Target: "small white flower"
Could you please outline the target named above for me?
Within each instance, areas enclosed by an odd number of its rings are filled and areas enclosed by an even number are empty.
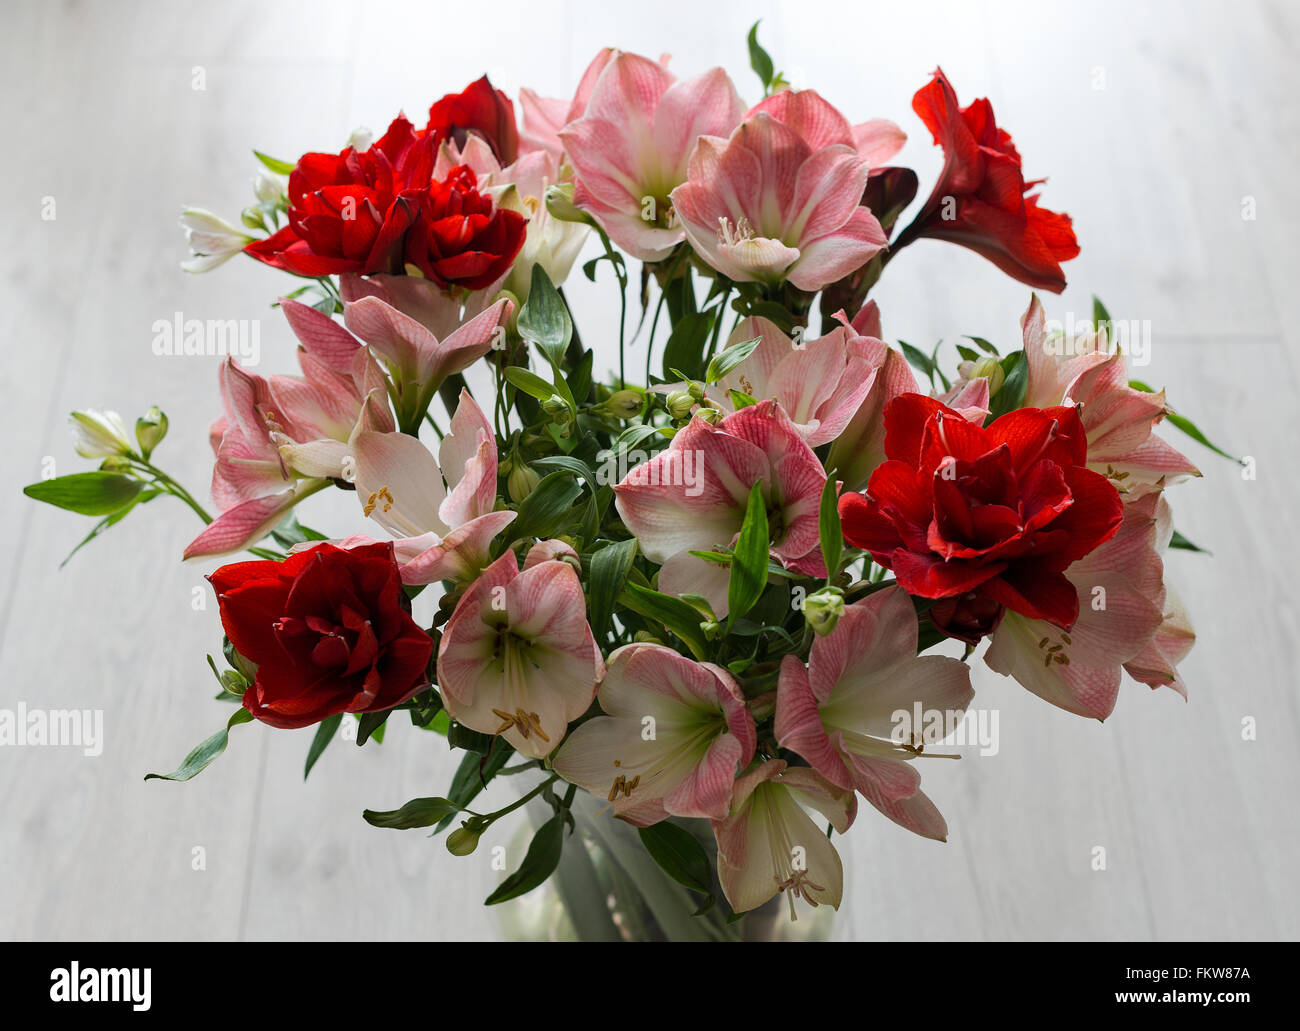
[[[89,409],[70,413],[70,422],[76,439],[75,449],[83,458],[101,458],[130,454],[132,447],[127,428],[121,416],[117,412]]]
[[[191,259],[181,263],[181,267],[188,272],[205,272],[223,263],[243,249],[253,238],[213,213],[199,208],[188,208],[183,210],[179,223],[186,233],[187,241],[193,255]]]
[[[346,144],[351,147],[359,153],[369,150],[374,141],[373,133],[367,128],[363,127],[359,127],[352,132]]]
[[[266,172],[259,172],[254,178],[253,182],[255,196],[260,203],[278,203],[285,198],[286,192],[284,183],[279,177]]]

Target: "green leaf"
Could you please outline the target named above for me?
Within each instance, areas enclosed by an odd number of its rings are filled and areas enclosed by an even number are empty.
[[[504,378],[512,385],[533,397],[543,401],[551,397],[555,392],[553,385],[525,368],[517,366],[507,366],[504,371]]]
[[[547,456],[531,461],[533,467],[564,469],[581,478],[589,484],[597,484],[596,473],[588,463],[569,455],[560,455],[556,456]]]
[[[430,729],[437,717],[447,715],[443,707],[441,699],[436,691],[431,688],[413,698],[413,707],[408,712],[412,725],[421,729]],[[443,729],[444,734],[450,730],[449,725]]]
[[[827,582],[832,581],[838,572],[843,550],[843,539],[838,507],[838,494],[833,474],[827,480],[822,493],[819,512],[819,533],[822,553],[827,569]]]
[[[409,801],[399,809],[391,811],[382,811],[364,810],[362,815],[366,822],[376,827],[395,829],[410,829],[430,826],[449,816],[453,816],[463,808],[445,798],[437,797],[425,797]]]
[[[1189,419],[1166,408],[1165,418],[1175,427],[1215,453],[1240,465],[1246,464],[1242,458],[1231,454],[1209,441],[1194,423]],[[1134,379],[1129,381],[1129,386],[1133,389],[1148,393],[1155,393],[1154,388],[1142,381]]]
[[[574,504],[582,492],[582,488],[567,470],[558,470],[543,477],[534,489],[518,507],[518,516],[508,529],[507,533],[510,540],[526,537],[546,538],[554,535],[567,515],[573,510]]]
[[[702,845],[689,831],[671,822],[663,821],[656,824],[638,829],[642,844],[661,869],[676,881],[691,890],[712,897],[712,865]]]
[[[975,349],[961,345],[956,345],[956,349],[960,357],[964,360],[973,362],[979,359],[979,353]]]
[[[935,373],[942,383],[944,390],[951,390],[951,383],[941,369],[938,363],[938,353],[944,341],[940,340],[936,344],[930,357],[930,361]]]
[[[709,651],[708,645],[700,626],[701,620],[700,613],[688,603],[678,598],[629,582],[619,597],[619,603],[637,614],[660,623],[686,643],[697,659],[704,660]]]
[[[567,810],[557,813],[538,829],[519,868],[502,882],[485,900],[485,905],[494,905],[523,895],[542,884],[555,870],[558,865],[562,849]]]
[[[900,339],[899,344],[906,359],[913,367],[926,374],[929,381],[933,387],[935,377],[938,371],[934,361],[920,349]]]
[[[998,348],[986,339],[976,336],[967,335],[966,338],[972,341],[982,350],[986,353],[995,356],[999,355]]]
[[[732,402],[733,406],[736,410],[756,404],[758,400],[750,395],[733,389],[728,392]]]
[[[23,493],[31,498],[84,515],[103,516],[118,512],[134,502],[144,486],[143,481],[119,473],[104,471],[88,471],[36,482],[23,488]]]
[[[797,321],[794,315],[783,305],[775,301],[763,300],[755,300],[743,308],[743,314],[750,316],[762,316],[775,324],[788,336],[793,336]]]
[[[450,726],[447,737],[450,747],[454,749],[461,749],[481,755],[487,755],[491,749],[495,739],[492,735],[486,734],[472,730],[462,724],[453,722]]]
[[[356,745],[362,746],[373,736],[377,744],[382,743],[383,737],[382,728],[393,710],[389,709],[377,712],[370,712],[359,714]]]
[[[680,370],[682,379],[693,380],[700,378],[703,371],[705,350],[715,315],[711,312],[686,314],[674,324],[664,350],[663,365],[665,379],[674,378],[674,370]]]
[[[573,333],[573,324],[567,307],[540,262],[533,266],[529,297],[519,313],[517,323],[519,333],[526,340],[540,347],[554,368],[559,369]]]
[[[1179,532],[1175,530],[1172,534],[1169,544],[1170,548],[1185,550],[1206,554],[1212,554],[1211,552],[1195,544]]]
[[[588,595],[591,629],[597,641],[603,641],[608,630],[616,599],[623,589],[637,553],[638,544],[634,537],[623,541],[612,543],[592,554],[590,561]]]
[[[617,456],[629,451],[636,449],[643,443],[660,434],[660,428],[649,424],[635,424],[624,429],[614,441],[610,449],[613,456]]]
[[[1000,363],[1004,373],[1004,381],[996,396],[990,401],[990,418],[995,419],[1017,408],[1023,403],[1028,382],[1028,366],[1026,354],[1023,349],[1012,353],[1003,358]]]
[[[752,487],[739,537],[733,551],[728,589],[728,627],[752,608],[766,586],[770,549],[770,543],[766,504],[762,483],[757,483]]]
[[[295,165],[269,156],[257,150],[253,150],[254,154],[262,164],[270,170],[278,174],[284,175],[288,175],[293,172]]]
[[[227,746],[229,731],[235,726],[249,722],[254,718],[249,711],[241,707],[232,715],[224,728],[205,740],[191,751],[176,770],[169,774],[147,774],[144,780],[157,779],[173,781],[188,781],[202,771],[224,752]]]
[[[318,726],[307,755],[304,772],[304,781],[309,775],[311,770],[334,737],[342,721],[342,714],[335,714],[324,719]]]
[[[1246,464],[1241,458],[1233,455],[1208,440],[1201,430],[1189,419],[1172,411],[1166,410],[1166,419],[1169,423],[1196,441],[1215,453],[1240,465]]]
[[[575,405],[584,404],[591,393],[593,384],[592,373],[594,361],[594,353],[591,349],[587,349],[571,373],[566,378],[566,382]]]
[[[58,568],[62,569],[80,549],[121,520],[139,504],[146,503],[163,492],[155,489],[151,489],[140,493],[135,500],[122,508],[102,518],[92,529],[68,554],[61,562]]]
[[[758,27],[762,19],[754,23],[749,32],[747,41],[751,68],[759,78],[765,90],[769,87],[773,80],[774,70],[773,62],[770,56],[759,43],[757,37]]]
[[[300,524],[294,513],[290,513],[272,532],[271,536],[279,546],[287,550],[298,544],[329,539],[326,535]]]
[[[1105,332],[1109,342],[1113,337],[1113,321],[1107,310],[1099,298],[1093,295],[1093,316],[1094,332]]]
[[[718,381],[752,354],[761,341],[761,336],[752,339],[728,346],[713,357],[708,366],[705,373],[705,382],[712,383]]]

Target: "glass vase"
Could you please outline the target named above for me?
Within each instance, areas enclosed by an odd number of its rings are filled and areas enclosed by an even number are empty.
[[[512,941],[825,941],[830,935],[835,911],[826,906],[812,908],[800,903],[792,920],[788,900],[781,893],[762,906],[729,922],[730,913],[714,876],[715,905],[697,916],[702,899],[665,873],[643,847],[635,827],[613,817],[603,802],[580,790],[571,807],[575,825],[572,835],[567,833],[556,874],[533,891],[498,907],[502,936]],[[522,822],[511,852],[522,856],[533,831],[554,813],[540,797],[527,805],[529,820]],[[676,820],[677,824],[693,834],[716,864],[716,843],[707,820]]]

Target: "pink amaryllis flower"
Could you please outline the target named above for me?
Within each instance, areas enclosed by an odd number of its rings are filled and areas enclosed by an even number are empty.
[[[676,434],[669,448],[632,470],[615,488],[617,509],[647,558],[661,564],[659,590],[675,594],[695,593],[707,598],[719,618],[726,610],[728,567],[689,553],[733,546],[742,526],[751,488],[760,483],[768,506],[768,524],[772,534],[772,555],[785,566],[811,576],[826,576],[820,549],[818,522],[819,503],[826,477],[824,469],[782,408],[775,401],[761,401],[724,418],[715,426],[698,416]]]
[[[770,320],[760,316],[741,319],[731,336],[728,348],[759,337],[759,345],[710,391],[720,408],[731,411],[730,391],[735,390],[759,400],[775,400],[789,416],[797,432],[811,448],[837,439],[861,406],[876,378],[875,352],[866,339],[844,324],[815,340],[792,339]]]
[[[869,172],[868,162],[848,142],[814,146],[800,132],[765,110],[758,110],[725,139],[712,135],[702,136],[690,160],[688,180],[671,193],[674,209],[693,248],[712,267],[734,281],[776,284],[787,280],[801,290],[815,292],[857,270],[888,243],[878,220],[861,203]]]
[[[813,150],[840,145],[852,147],[872,170],[882,166],[898,153],[907,140],[906,134],[897,124],[885,119],[875,119],[853,126],[841,112],[812,89],[795,90],[786,88],[766,97],[747,112],[747,119],[761,110],[798,133]]]
[[[739,124],[745,108],[729,78],[720,67],[689,80],[680,81],[660,63],[631,53],[616,53],[599,74],[582,117],[564,127],[557,135],[576,171],[575,204],[591,213],[616,244],[641,261],[659,261],[681,242],[684,235],[673,214],[672,191],[687,180],[688,161],[699,137],[727,135]]]
[[[1151,687],[1167,684],[1185,695],[1185,688],[1174,667],[1195,640],[1180,605],[1167,594],[1160,548],[1171,531],[1167,508],[1160,493],[1147,493],[1124,505],[1123,520],[1114,537],[1067,568],[1064,574],[1078,596],[1078,618],[1068,631],[1046,620],[1028,618],[1008,609],[1002,616],[985,654],[986,665],[1055,705],[1076,714],[1104,720],[1115,708],[1123,668]]]
[[[502,735],[520,754],[543,759],[559,745],[569,724],[588,710],[605,667],[586,619],[585,601],[578,576],[569,562],[531,554],[521,572],[513,551],[507,551],[483,572],[461,599],[443,631],[437,661],[437,683],[447,712],[457,721],[481,733]]]
[[[490,351],[502,338],[503,328],[513,312],[513,303],[507,298],[500,299],[441,338],[417,317],[407,314],[376,294],[371,294],[346,303],[344,316],[347,326],[383,360],[393,384],[394,402],[403,418],[402,427],[409,432],[414,429],[444,380],[449,376],[467,368]]]
[[[739,769],[749,764],[756,747],[756,727],[739,686],[727,671],[711,663],[698,663],[661,644],[631,644],[613,651],[596,697],[605,715],[590,719],[573,731],[555,757],[554,768],[562,777],[596,795],[608,796],[615,815],[637,826],[647,826],[672,816],[721,819],[727,816],[732,787]]]
[[[813,821],[807,810],[814,810],[838,832],[845,833],[856,817],[856,795],[850,790],[837,787],[811,768],[791,768],[784,760],[772,758],[735,781],[728,817],[712,823],[718,847],[717,870],[723,891],[734,912],[751,911],[779,893],[787,896],[792,920],[797,918],[794,899],[800,899],[814,907],[825,904],[837,909],[843,893],[843,865],[824,828]]]
[[[1043,307],[1035,295],[1021,321],[1028,372],[1025,406],[1043,407],[1066,404],[1078,405],[1088,442],[1088,467],[1110,478],[1126,501],[1189,476],[1200,476],[1199,470],[1181,453],[1155,435],[1154,428],[1169,412],[1163,391],[1149,392],[1130,387],[1124,357],[1119,348],[1111,352],[1106,332],[1086,332],[1070,337],[1048,333]]]
[[[883,590],[847,607],[832,632],[814,639],[807,667],[793,654],[783,658],[777,695],[775,733],[779,744],[798,753],[834,786],[856,790],[889,819],[923,836],[945,841],[947,824],[930,799],[920,789],[920,775],[911,762],[953,730],[973,697],[968,667],[958,659],[939,656],[917,656],[918,628],[913,602],[901,587]],[[926,715],[918,726],[913,715],[918,709]]]
[[[226,554],[240,550],[265,535],[299,500],[325,487],[331,479],[346,478],[345,463],[357,436],[364,431],[391,432],[394,428],[383,371],[363,346],[332,319],[313,308],[285,298],[280,304],[300,343],[298,355],[302,378],[276,375],[265,378],[243,369],[232,357],[221,367],[220,380],[224,414],[211,428],[210,440],[216,455],[211,491],[221,515],[186,547],[184,558]]]
[[[602,48],[589,63],[571,99],[545,98],[528,88],[520,89],[522,124],[520,135],[520,154],[525,155],[540,151],[548,154],[559,164],[564,158],[564,146],[558,135],[567,125],[582,117],[601,73],[619,52],[611,48]]]
[[[417,438],[401,433],[359,433],[354,445],[355,483],[364,513],[395,535],[395,553],[404,583],[412,585],[473,578],[490,562],[490,543],[516,516],[515,511],[495,511],[498,459],[494,429],[467,391],[462,390],[460,400],[436,459]],[[343,543],[351,547],[370,539],[354,536]]]

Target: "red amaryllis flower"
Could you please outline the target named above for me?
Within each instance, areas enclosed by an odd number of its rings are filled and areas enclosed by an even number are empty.
[[[1067,283],[1059,263],[1077,257],[1079,249],[1069,216],[1039,207],[1037,195],[1025,195],[1045,180],[1024,180],[1020,158],[1009,134],[997,126],[989,100],[981,98],[960,109],[955,92],[941,70],[937,68],[931,81],[914,95],[913,107],[944,151],[945,166],[925,207],[895,246],[919,236],[948,240],[979,252],[1014,278],[1029,285],[1059,293]]]
[[[409,616],[391,541],[344,549],[325,543],[289,556],[285,561],[249,561],[223,566],[209,577],[217,595],[223,627],[235,650],[257,666],[256,678],[243,697],[243,705],[256,718],[278,728],[299,728],[343,712],[372,712],[402,704],[429,683],[427,671],[433,641]]]
[[[484,289],[505,274],[524,243],[527,219],[518,212],[496,207],[490,195],[478,193],[476,173],[468,166],[460,165],[451,169],[444,180],[432,182],[427,191],[418,197],[415,223],[406,237],[405,259],[443,287],[459,286],[471,290]]]
[[[432,169],[432,149],[404,116],[396,118],[383,137],[363,152],[349,146],[338,154],[309,153],[301,157],[288,179],[288,224],[269,237],[247,244],[245,251],[262,262],[298,275],[315,277],[351,272],[363,274],[401,271],[401,241],[413,217],[412,204],[402,193],[428,184]]]
[[[514,162],[518,152],[519,142],[513,104],[504,92],[493,88],[487,76],[482,76],[460,93],[446,95],[431,106],[427,131],[432,138],[435,151],[448,138],[459,148],[463,148],[469,132],[475,133],[488,143],[501,166],[506,167]]]
[[[1062,571],[1116,534],[1124,513],[1117,490],[1105,477],[1086,468],[1087,438],[1076,407],[1013,410],[982,429],[938,401],[918,394],[903,394],[888,404],[884,412],[886,461],[873,472],[865,495],[847,494],[839,501],[845,541],[870,551],[875,561],[892,570],[901,586],[913,595],[940,600],[929,613],[943,632],[972,642],[995,628],[1004,606],[1029,618],[1046,620],[1068,630],[1078,617],[1077,591]]]

